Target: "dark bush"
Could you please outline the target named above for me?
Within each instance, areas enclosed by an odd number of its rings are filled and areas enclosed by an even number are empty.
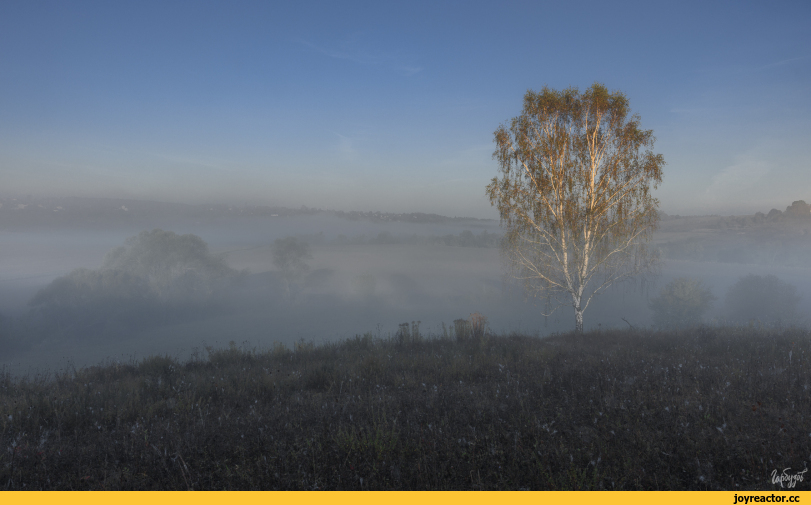
[[[653,324],[660,328],[680,328],[698,325],[702,322],[703,314],[712,307],[713,302],[716,298],[709,288],[705,287],[701,281],[685,277],[681,277],[674,280],[664,287],[658,296],[651,300],[649,307],[653,312]]]
[[[779,279],[773,275],[762,276],[750,274],[738,280],[728,291],[725,298],[724,316],[730,321],[743,323],[755,320],[768,324],[791,324],[797,322],[796,306],[801,297],[797,293],[796,287]]]
[[[811,217],[811,205],[807,204],[802,200],[792,202],[792,205],[787,207],[785,213],[786,215],[805,218]]]
[[[56,309],[75,310],[89,305],[102,306],[117,305],[126,303],[137,304],[149,298],[151,293],[145,280],[120,270],[100,270],[76,269],[69,274],[56,279],[46,287],[38,291],[28,304],[32,306],[41,306],[46,305]]]
[[[124,246],[109,251],[100,270],[79,269],[56,279],[36,294],[28,304],[33,308],[21,323],[26,329],[19,331],[28,344],[36,344],[49,337],[82,337],[105,338],[112,334],[121,335],[131,330],[153,325],[192,318],[211,313],[218,303],[216,294],[243,277],[242,273],[228,267],[223,259],[210,254],[206,242],[194,235],[179,235],[158,228],[127,239]]]
[[[140,278],[119,270],[99,270],[77,269],[69,274],[56,279],[43,289],[39,290],[29,303],[32,308],[28,321],[38,330],[55,330],[64,335],[76,335],[101,331],[111,323],[122,325],[132,328],[141,326],[148,319],[153,318],[157,304],[145,281]]]

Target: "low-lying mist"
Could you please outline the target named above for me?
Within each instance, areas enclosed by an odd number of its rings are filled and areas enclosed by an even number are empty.
[[[63,223],[7,221],[0,235],[0,315],[1,366],[16,374],[92,365],[101,362],[167,354],[181,359],[206,346],[221,347],[232,341],[263,347],[306,340],[317,343],[369,333],[383,337],[394,334],[402,323],[417,324],[424,334],[441,334],[455,322],[477,312],[485,316],[489,329],[496,332],[517,331],[541,335],[572,330],[574,323],[571,307],[563,306],[549,318],[543,316],[547,300],[526,299],[520,287],[504,278],[499,247],[501,235],[497,221],[451,218],[419,214],[335,213],[306,209],[296,212],[271,211],[264,213],[212,209],[210,214],[179,213],[169,209],[164,213],[105,220],[75,220]],[[585,329],[653,326],[651,302],[674,278],[700,279],[715,300],[702,311],[701,323],[716,324],[730,320],[725,297],[731,286],[749,274],[770,275],[797,288],[796,318],[767,324],[803,324],[803,314],[810,313],[811,269],[797,259],[808,249],[810,223],[728,220],[666,217],[654,240],[664,253],[661,275],[613,287],[594,300],[585,313]],[[279,259],[281,239],[287,239],[295,261],[289,264]],[[775,254],[769,263],[762,257],[763,236],[770,236]],[[759,245],[740,254],[717,252],[735,250],[748,240]]]

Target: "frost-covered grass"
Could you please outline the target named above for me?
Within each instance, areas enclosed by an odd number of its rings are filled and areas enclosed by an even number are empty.
[[[389,340],[360,335],[341,343],[318,346],[307,344],[261,351],[234,345],[182,363],[167,357],[153,357],[137,363],[100,366],[57,375],[17,379],[8,374],[0,375],[0,489],[730,489],[774,489],[769,477],[774,469],[801,471],[811,458],[811,366],[811,339],[807,330],[762,330],[747,328],[707,328],[671,333],[612,331],[560,335],[543,339],[515,334],[474,338],[422,338],[417,328],[405,326]]]

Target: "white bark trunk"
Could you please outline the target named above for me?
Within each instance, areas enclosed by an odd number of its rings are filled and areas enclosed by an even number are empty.
[[[573,305],[575,313],[576,324],[575,328],[575,332],[579,334],[583,334],[583,309],[581,306],[581,302],[582,296],[578,296],[573,294]]]

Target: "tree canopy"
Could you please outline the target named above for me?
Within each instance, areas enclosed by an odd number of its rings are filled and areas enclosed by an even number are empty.
[[[179,235],[173,232],[160,229],[154,229],[150,231],[144,231],[126,240],[124,246],[113,249],[105,257],[102,269],[119,270],[145,280],[152,292],[162,300],[181,299],[202,299],[209,296],[226,282],[234,278],[238,272],[228,267],[223,259],[211,254],[205,241],[197,235],[189,234]]]
[[[549,313],[569,299],[574,309],[576,331],[583,331],[583,314],[593,296],[613,283],[653,268],[658,255],[645,246],[658,222],[658,201],[650,193],[662,181],[663,155],[651,152],[655,141],[652,130],[640,129],[640,116],[631,114],[628,99],[620,91],[609,92],[604,85],[596,83],[581,94],[576,87],[559,91],[544,87],[540,93],[529,90],[526,94],[522,113],[495,131],[496,149],[493,156],[498,161],[501,178],[494,178],[486,189],[492,205],[497,207],[506,233],[502,247],[514,277],[523,281],[530,294],[547,296]]]
[[[312,258],[309,246],[306,242],[295,237],[287,237],[282,239],[276,239],[273,243],[271,251],[273,264],[287,277],[291,279],[299,276],[309,270],[309,265],[304,261]]]

